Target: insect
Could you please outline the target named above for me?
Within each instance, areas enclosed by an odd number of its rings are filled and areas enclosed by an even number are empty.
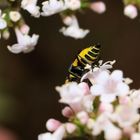
[[[75,59],[69,68],[68,73],[69,71],[69,74],[66,79],[66,83],[69,82],[73,81],[80,82],[80,80],[83,75],[86,71],[85,67],[88,65],[91,65],[89,66],[93,67],[97,61],[99,57],[100,51],[100,47],[101,47],[98,43],[97,45],[91,46],[82,50],[76,57]]]

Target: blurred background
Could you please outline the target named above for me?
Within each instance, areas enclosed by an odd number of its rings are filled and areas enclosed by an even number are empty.
[[[1,41],[0,52],[0,140],[37,140],[38,134],[46,132],[45,123],[51,117],[65,121],[65,120],[61,115],[61,111],[62,105],[58,104],[59,95],[55,90],[55,86],[62,85],[68,72],[68,68],[79,51],[88,46],[98,42],[102,45],[101,59],[105,61],[110,60],[118,60],[114,67],[116,69],[120,69],[124,71],[124,76],[132,78],[134,82],[130,87],[138,89],[140,86],[140,18],[132,20],[123,15],[123,4],[121,0],[104,0],[108,9],[103,15],[99,15],[89,10],[85,11],[85,13],[78,13],[77,15],[81,27],[85,29],[90,29],[90,33],[82,40],[76,40],[64,36],[57,31],[63,26],[60,16],[58,15],[37,19],[32,18],[29,14],[25,12],[25,16],[26,22],[30,25],[32,33],[36,33],[40,35],[40,40],[34,51],[28,54],[20,54],[16,55],[9,52],[6,47],[7,44],[12,44],[16,42],[16,38],[13,34],[8,42]]]

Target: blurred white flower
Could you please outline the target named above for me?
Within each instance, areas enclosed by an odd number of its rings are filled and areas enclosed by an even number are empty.
[[[63,140],[63,138],[65,134],[65,129],[63,125],[61,125],[53,134],[49,133],[40,134],[38,137],[38,140]]]
[[[68,9],[72,10],[76,10],[80,8],[81,6],[81,1],[79,0],[65,0],[65,4],[67,8],[68,6]]]
[[[100,14],[104,13],[106,10],[106,6],[104,2],[100,1],[96,2],[91,3],[90,8],[94,11]]]
[[[124,15],[125,15],[130,18],[132,19],[136,18],[138,14],[137,9],[135,6],[130,4],[130,5],[125,6],[124,11]]]
[[[34,33],[32,37],[31,38],[28,34],[24,34],[17,28],[15,28],[15,31],[17,38],[18,43],[11,46],[8,46],[9,51],[16,54],[23,52],[25,53],[32,52],[30,51],[34,50],[34,48],[38,41],[39,36],[35,34]]]
[[[85,37],[89,32],[90,31],[86,29],[86,30],[80,28],[76,17],[74,16],[75,15],[71,16],[71,21],[69,25],[67,26],[69,27],[62,27],[60,30],[60,32],[64,33],[63,34],[63,35],[71,37],[77,39],[81,39]],[[65,22],[65,19],[64,20]]]
[[[40,10],[39,12],[40,8],[41,7],[37,6],[37,1],[39,0],[22,0],[21,5],[22,8],[28,11],[31,15],[35,17],[39,17],[40,15]]]
[[[6,28],[7,26],[7,22],[3,19],[2,15],[2,11],[0,9],[0,30],[2,30]]]
[[[137,108],[131,101],[125,104],[119,105],[117,106],[115,111],[113,115],[112,116],[113,121],[118,122],[119,126],[123,128],[132,126],[134,124],[138,122],[140,118],[140,114],[139,116]]]
[[[49,16],[57,13],[62,11],[66,9],[66,8],[65,4],[63,0],[58,0],[60,1],[56,0],[48,0],[50,1],[46,1],[42,3],[43,7],[42,5],[42,11],[44,11],[40,14],[43,16]]]
[[[117,95],[118,96],[124,96],[128,94],[129,92],[129,86],[123,82],[123,75],[122,71],[117,70],[113,71],[110,75],[107,71],[103,71],[99,73],[94,82],[96,83],[91,87],[91,92],[93,96],[100,96],[100,100],[103,102],[111,102],[115,101]]]
[[[20,20],[21,16],[21,14],[17,11],[10,11],[9,15],[11,20],[14,22],[16,22]]]

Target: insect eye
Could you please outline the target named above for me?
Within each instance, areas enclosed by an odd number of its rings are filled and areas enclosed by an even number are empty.
[[[98,42],[95,46],[97,47],[95,48],[101,48],[101,46]]]

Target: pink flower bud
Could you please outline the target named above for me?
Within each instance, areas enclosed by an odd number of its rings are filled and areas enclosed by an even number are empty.
[[[20,31],[23,33],[21,34],[28,34],[30,29],[28,25],[24,24],[20,27]]]
[[[82,88],[85,95],[89,94],[90,90],[88,84],[84,82],[83,82],[79,84],[79,88],[80,86]]]
[[[73,20],[72,17],[68,16],[64,17],[63,20],[64,24],[68,26],[72,24]]]
[[[77,115],[77,118],[80,120],[81,124],[85,125],[88,121],[89,120],[89,116],[88,116],[87,112],[83,111],[81,113],[80,111]]]
[[[100,1],[98,2],[93,2],[90,6],[90,7],[93,11],[99,13],[97,14],[101,14],[105,12],[106,11],[106,7],[104,3],[105,2]]]
[[[66,130],[69,134],[73,133],[76,129],[77,128],[75,124],[70,123],[66,123],[65,127],[66,125]]]
[[[132,19],[136,18],[138,14],[137,12],[137,8],[133,5],[129,4],[131,5],[127,5],[124,9],[124,15],[125,15]]]
[[[62,110],[62,114],[63,116],[68,118],[74,115],[74,113],[70,107],[66,107]]]
[[[62,123],[57,120],[53,119],[49,119],[46,124],[47,129],[52,132],[57,130],[57,129],[61,124]]]

